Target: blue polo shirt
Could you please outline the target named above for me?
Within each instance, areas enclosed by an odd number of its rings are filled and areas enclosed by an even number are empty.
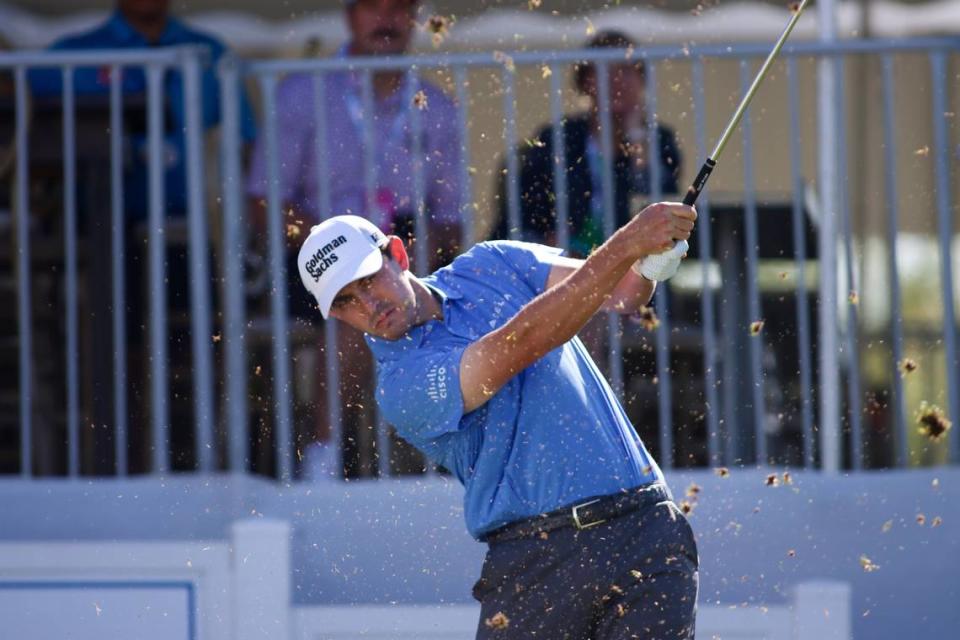
[[[90,31],[66,37],[53,44],[52,50],[134,49],[186,45],[197,45],[207,48],[209,56],[204,65],[201,78],[202,106],[202,124],[205,129],[217,125],[220,120],[220,91],[215,66],[227,50],[220,41],[204,33],[194,30],[175,18],[168,18],[166,27],[157,44],[148,42],[131,26],[117,9],[107,21]],[[172,215],[183,215],[187,209],[184,86],[180,72],[168,72],[164,76],[165,119],[164,150],[166,211]],[[124,123],[126,133],[125,200],[127,215],[135,220],[147,217],[148,189],[145,101],[142,118],[131,118],[128,113]],[[75,70],[74,86],[77,96],[108,95],[110,88],[109,65],[98,67],[82,67]],[[35,69],[28,74],[33,95],[40,97],[62,94],[62,72],[58,69]],[[147,87],[146,74],[142,68],[125,67],[122,72],[122,87],[124,95],[146,95]],[[255,134],[255,121],[246,94],[241,94],[241,133],[244,140],[253,141]]]
[[[465,487],[465,514],[468,531],[477,539],[501,526],[589,498],[663,480],[661,471],[644,446],[611,389],[577,337],[569,341],[517,375],[481,407],[464,415],[459,373],[465,347],[512,318],[525,304],[544,291],[551,266],[549,260],[561,250],[523,242],[499,241],[480,244],[422,281],[442,298],[443,319],[416,326],[396,342],[368,336],[367,341],[378,363],[377,401],[385,417],[400,434],[432,460],[452,471]]]

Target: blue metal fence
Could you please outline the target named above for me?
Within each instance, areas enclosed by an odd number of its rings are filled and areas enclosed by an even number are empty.
[[[75,69],[87,66],[109,67],[110,202],[112,255],[111,296],[113,419],[115,474],[127,474],[129,442],[134,431],[151,442],[149,472],[161,474],[171,471],[165,209],[163,176],[164,74],[175,71],[183,76],[188,199],[187,232],[190,275],[189,320],[195,469],[250,471],[250,446],[272,447],[274,474],[284,482],[297,477],[283,205],[279,184],[276,88],[284,74],[305,73],[313,77],[319,209],[331,214],[323,75],[348,69],[360,75],[365,113],[372,113],[374,71],[399,70],[407,75],[405,100],[411,104],[417,77],[438,70],[451,71],[458,111],[456,126],[464,143],[460,155],[464,247],[475,241],[472,173],[468,71],[489,71],[502,86],[507,228],[518,238],[523,227],[518,146],[518,70],[534,67],[549,69],[548,112],[553,128],[553,169],[558,245],[569,247],[566,151],[560,132],[564,105],[563,70],[587,60],[597,65],[600,107],[604,234],[614,232],[613,143],[608,97],[611,67],[631,55],[646,62],[648,148],[657,148],[659,69],[672,63],[689,64],[694,146],[684,150],[691,167],[708,151],[706,112],[727,107],[705,93],[706,66],[726,59],[739,64],[742,91],[752,78],[752,63],[768,53],[765,45],[692,47],[655,47],[638,51],[602,50],[459,54],[394,58],[224,61],[219,71],[221,87],[220,185],[205,182],[200,88],[201,52],[191,49],[0,54],[0,70],[14,70],[16,174],[14,178],[19,367],[19,474],[33,477],[32,459],[37,455],[32,410],[36,403],[58,403],[59,399],[36,396],[31,289],[29,69],[54,68],[62,72],[65,357],[66,475],[87,474],[79,454],[82,428],[79,314],[78,279]],[[960,414],[951,242],[955,238],[951,146],[949,69],[960,45],[948,38],[796,44],[783,49],[789,109],[781,115],[783,136],[776,142],[790,158],[789,231],[795,272],[795,319],[795,347],[799,443],[796,464],[840,467],[839,452],[849,450],[849,466],[858,470],[865,464],[861,335],[857,295],[857,243],[845,173],[851,159],[843,126],[847,95],[845,63],[855,55],[879,61],[881,67],[887,269],[890,282],[891,358],[895,371],[906,356],[898,257],[898,160],[894,57],[903,54],[926,55],[930,66],[935,198],[943,317],[942,347],[948,417]],[[677,459],[676,396],[690,386],[701,387],[704,464],[782,464],[790,460],[770,440],[769,387],[783,381],[769,377],[764,357],[771,343],[746,337],[743,312],[751,322],[764,317],[759,226],[762,201],[755,184],[757,142],[749,111],[741,124],[743,237],[738,248],[724,238],[710,193],[700,199],[697,237],[699,336],[703,370],[693,379],[674,376],[676,337],[690,320],[672,314],[680,291],[659,287],[655,303],[660,323],[654,335],[659,455],[663,467],[688,463]],[[145,68],[149,167],[149,425],[129,422],[126,330],[123,157],[124,113],[119,74],[130,67]],[[245,82],[260,88],[269,175],[267,245],[270,344],[272,351],[272,442],[251,444],[249,323],[244,261],[248,243],[238,99]],[[811,295],[836,301],[838,291],[822,268],[820,286],[811,291],[804,275],[809,261],[803,173],[798,64],[805,61],[833,61],[833,104],[839,130],[817,141],[823,179],[824,161],[838,173],[836,200],[822,191],[817,265],[842,259],[847,298],[811,309]],[[336,326],[324,322],[327,404],[335,443],[343,442]],[[888,394],[896,465],[907,465],[910,424],[901,376],[892,374]],[[219,270],[223,295],[216,310],[213,304],[206,197],[208,189],[217,191],[222,205],[222,232]],[[419,135],[414,135],[413,166],[417,266],[428,265],[427,217]],[[607,367],[614,390],[627,394],[624,339],[629,331],[620,316],[610,315]],[[742,254],[745,292],[727,272],[716,291],[710,273],[730,256],[712,254],[720,239]],[[376,199],[376,139],[372,121],[363,126],[365,184],[368,205]],[[811,320],[811,311],[818,312],[819,324],[839,328],[841,305],[846,305],[841,354]],[[378,425],[379,473],[389,473],[387,430]],[[218,390],[214,322],[222,330],[222,392]],[[661,199],[659,164],[652,161],[651,200]],[[950,462],[960,462],[957,429],[950,433]],[[410,110],[414,134],[423,126],[419,109]],[[846,382],[847,400],[841,401],[840,380]],[[819,346],[819,363],[813,361],[814,340]]]

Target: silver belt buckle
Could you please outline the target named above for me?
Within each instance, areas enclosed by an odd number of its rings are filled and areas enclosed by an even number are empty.
[[[589,528],[606,522],[606,520],[599,520],[583,525],[580,520],[578,509],[591,505],[600,501],[598,498],[572,507],[571,511],[575,526],[579,530],[584,530]]]

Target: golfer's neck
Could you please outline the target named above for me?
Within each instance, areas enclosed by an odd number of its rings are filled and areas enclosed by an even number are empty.
[[[443,310],[440,303],[431,290],[418,279],[412,278],[412,285],[414,289],[416,301],[416,314],[414,322],[414,326],[418,326],[434,319],[443,319]]]

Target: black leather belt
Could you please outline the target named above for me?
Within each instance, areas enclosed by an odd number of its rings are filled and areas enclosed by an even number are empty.
[[[531,537],[564,527],[573,527],[579,530],[587,529],[647,506],[672,499],[665,485],[658,483],[632,489],[620,493],[594,498],[550,512],[508,524],[483,537],[483,541],[492,544],[524,537]]]

